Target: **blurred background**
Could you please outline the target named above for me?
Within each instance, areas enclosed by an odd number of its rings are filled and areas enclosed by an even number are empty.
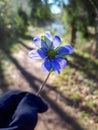
[[[25,91],[36,92],[43,81],[47,75],[41,72],[41,61],[33,61],[28,58],[28,52],[35,47],[33,44],[32,39],[36,36],[42,35],[46,31],[50,31],[54,35],[58,35],[61,37],[63,45],[67,44],[71,44],[75,48],[73,54],[67,57],[68,62],[68,66],[62,71],[60,75],[56,75],[53,73],[48,81],[46,88],[42,93],[41,97],[42,96],[50,106],[48,112],[41,117],[39,115],[39,123],[35,130],[41,130],[39,129],[48,130],[54,130],[52,129],[61,130],[98,130],[98,0],[0,0],[0,92],[1,94],[11,89]]]

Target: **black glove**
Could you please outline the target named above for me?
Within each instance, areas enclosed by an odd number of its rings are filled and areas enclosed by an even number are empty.
[[[14,91],[10,91],[4,94],[0,97],[0,130],[34,130],[35,127],[38,119],[37,118],[38,113],[40,113],[44,112],[48,109],[47,105],[43,102],[41,98],[31,93],[27,92]]]

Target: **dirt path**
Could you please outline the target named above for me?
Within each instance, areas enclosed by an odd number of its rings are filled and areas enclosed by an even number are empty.
[[[26,44],[21,42],[19,42],[20,46],[20,51],[12,54],[10,55],[9,53],[8,57],[10,60],[10,62],[6,65],[10,67],[6,70],[6,75],[8,75],[8,79],[9,84],[4,91],[7,91],[8,89],[25,91],[29,91],[35,93],[37,93],[36,92],[43,81],[45,79],[46,75],[41,72],[41,64],[42,62],[29,59],[28,55],[28,51],[32,48],[34,47],[32,43],[32,41],[27,41],[27,43]],[[47,85],[44,91],[42,92],[41,97],[46,101],[49,106],[49,108],[47,112],[43,114],[39,115],[39,120],[38,125],[37,125],[35,130],[75,130],[85,130],[77,122],[78,113],[77,115],[76,113],[77,111],[66,103],[66,100],[64,96],[54,87],[52,87],[53,78],[53,74],[48,81]],[[87,130],[89,130],[88,128]],[[82,125],[82,122],[81,123]]]
[[[13,70],[14,75],[12,75],[12,78],[14,82],[14,85],[12,85],[11,84],[10,89],[18,89],[24,91],[29,91],[35,93],[38,89],[38,88],[41,84],[47,75],[48,74],[43,74],[41,71],[41,62],[39,61],[35,61],[28,58],[28,49],[24,47],[24,49],[22,46],[22,52],[21,50],[18,54],[14,54],[14,55],[15,56],[11,57],[12,61],[14,64],[16,68],[16,69]],[[51,89],[50,91],[48,88],[49,86],[46,86],[45,91],[46,89],[46,93],[43,92],[42,94],[43,100],[45,97],[46,102],[49,104],[49,108],[47,112],[41,115],[39,113],[39,121],[37,126],[36,129],[37,130],[43,129],[44,130],[69,130],[69,126],[61,119],[63,117],[59,117],[59,116],[55,110],[55,105],[54,108],[51,108],[51,103],[58,102],[57,101],[57,94]],[[48,81],[48,85],[50,84],[51,85],[52,80],[51,76],[50,79]],[[31,46],[32,44],[33,43],[28,41],[28,45]],[[50,103],[48,102],[52,102]]]
[[[75,120],[76,118],[75,109],[72,113],[71,107],[70,107],[66,104],[66,100],[64,98],[56,89],[57,88],[52,87],[52,82],[53,74],[48,81],[48,83],[45,89],[45,91],[43,91],[41,96],[42,96],[44,100],[48,103],[49,107],[48,111],[45,113],[41,115],[39,113],[39,121],[37,126],[35,130],[41,130],[39,129],[48,130],[83,130]],[[29,91],[35,93],[38,89],[38,85],[39,87],[44,79],[45,79],[46,75],[41,72],[41,62],[39,61],[35,61],[28,58],[28,52],[30,47],[33,46],[31,41],[28,41],[28,44],[21,43],[20,46],[20,51],[17,53],[12,54],[14,55],[9,55],[9,58],[12,65],[9,68],[9,72],[11,80],[12,78],[12,83],[13,84],[9,85],[8,89],[16,89],[24,91]],[[13,73],[11,76],[10,72],[14,72]]]
[[[9,85],[3,90],[6,91],[9,89],[14,90],[29,91],[35,93],[38,89],[38,85],[39,87],[46,76],[46,74],[43,74],[41,71],[41,62],[37,61],[32,61],[34,60],[29,59],[28,55],[28,51],[30,51],[26,48],[27,46],[27,44],[22,44],[21,42],[20,47],[20,51],[18,53],[14,53],[8,56],[10,60],[11,61],[7,64],[9,67],[6,72],[7,79],[9,83]],[[56,115],[54,108],[52,111],[51,104],[47,101],[51,98],[44,94],[44,97],[42,98],[46,98],[46,102],[49,104],[49,108],[47,112],[43,114],[39,115],[39,121],[37,126],[36,129],[37,130],[43,129],[44,130],[55,130],[53,129],[60,130],[67,130],[65,123],[61,120],[57,114]],[[51,96],[54,98],[57,96],[51,91],[53,90],[49,90],[53,93],[50,94],[54,94],[54,95]],[[28,41],[28,46],[32,45],[31,41]],[[48,83],[51,82],[51,77],[48,81]],[[55,99],[51,102],[53,102],[57,99]],[[59,127],[58,125],[59,123]]]

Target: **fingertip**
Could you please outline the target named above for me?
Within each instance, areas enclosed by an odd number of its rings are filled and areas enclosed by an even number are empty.
[[[38,95],[32,94],[32,93],[28,93],[27,95],[29,96],[29,99],[31,99],[31,102],[33,102],[36,106],[38,108],[38,111],[40,113],[46,112],[48,110],[48,106],[47,103],[40,96],[37,96]],[[31,98],[30,98],[31,97]]]
[[[37,103],[38,108],[38,112],[41,113],[43,113],[47,111],[48,109],[48,104],[40,97],[36,97],[38,98],[36,103]]]

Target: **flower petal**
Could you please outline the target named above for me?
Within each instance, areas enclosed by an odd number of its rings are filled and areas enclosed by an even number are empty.
[[[46,40],[42,40],[41,38],[41,48],[48,49],[48,46],[45,41]]]
[[[44,36],[45,36],[44,39],[45,37],[45,41],[47,45],[47,48],[50,49],[51,48],[52,50],[53,46],[52,39],[53,41],[52,34],[48,31],[47,31]]]
[[[28,56],[33,59],[41,59],[45,58],[46,55],[45,54],[43,50],[33,50],[29,52]]]
[[[61,40],[59,36],[54,36],[53,40],[53,44],[54,48],[56,48],[61,44]]]
[[[71,45],[68,45],[61,47],[56,51],[56,55],[59,57],[65,56],[72,53],[74,49],[73,48]]]
[[[49,72],[50,71],[52,66],[51,65],[51,61],[50,60],[46,58],[42,65],[42,71],[47,72]]]
[[[65,59],[61,58],[56,58],[56,60],[60,66],[61,69],[64,69],[66,67],[67,61]]]
[[[41,38],[39,38],[35,37],[33,40],[33,41],[37,47],[41,48]]]
[[[52,41],[52,34],[48,31],[46,31],[45,36],[46,37],[51,41]]]
[[[44,40],[40,38],[36,38],[36,36],[33,40],[33,41],[38,48],[48,48],[48,46],[45,41],[46,40]]]
[[[52,60],[51,64],[52,62],[52,69],[56,74],[60,74],[60,66],[58,62],[54,59],[55,60]]]
[[[45,38],[45,42],[47,46],[47,50],[48,49],[52,48],[52,44],[53,45],[51,41],[46,37]]]
[[[37,51],[37,52],[40,56],[42,59],[46,57],[47,55],[47,53],[45,49],[40,49],[38,50]]]

